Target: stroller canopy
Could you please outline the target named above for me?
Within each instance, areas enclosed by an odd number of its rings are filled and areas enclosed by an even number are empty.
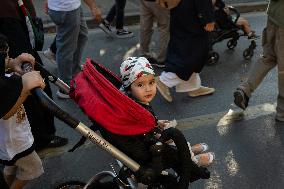
[[[110,132],[119,135],[137,135],[149,132],[151,130],[155,127],[155,120],[153,115],[143,107],[121,92],[119,88],[121,85],[120,79],[101,65],[89,59],[87,59],[83,67],[83,71],[76,75],[71,82],[70,97],[75,101],[88,117]]]

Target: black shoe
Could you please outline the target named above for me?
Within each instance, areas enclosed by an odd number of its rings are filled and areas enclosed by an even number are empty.
[[[159,68],[165,68],[165,63],[163,62],[158,62],[158,61],[155,63],[151,63],[152,66],[155,66]]]
[[[244,110],[247,108],[249,100],[249,98],[242,89],[237,89],[234,93],[234,103],[239,107]]]
[[[158,62],[155,58],[147,56],[148,55],[141,55],[143,56],[149,61],[152,66],[155,66],[160,68],[164,68],[165,67],[165,63],[163,62]]]
[[[125,30],[126,29],[119,29],[118,31],[117,29],[116,36],[118,38],[128,38],[133,37],[133,32]]]
[[[100,28],[107,34],[113,37],[113,33],[111,27],[111,25],[104,20],[102,20],[102,21],[99,25]]]
[[[251,31],[248,35],[248,39],[257,39],[261,37],[254,32],[256,31]]]
[[[61,137],[57,136],[54,136],[52,140],[50,142],[46,147],[49,148],[54,148],[63,146],[67,144],[68,143],[68,139],[66,138]]]
[[[284,117],[281,117],[277,115],[277,112],[276,114],[275,121],[280,123],[284,123]]]

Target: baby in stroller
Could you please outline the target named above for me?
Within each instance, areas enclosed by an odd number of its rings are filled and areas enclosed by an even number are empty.
[[[227,47],[230,49],[234,49],[237,45],[239,37],[245,36],[251,41],[249,47],[243,51],[243,57],[247,60],[251,59],[254,53],[254,49],[256,48],[256,44],[254,40],[260,37],[256,34],[254,30],[252,30],[248,21],[246,18],[240,16],[240,12],[231,6],[226,6],[222,0],[211,0],[214,7],[215,19],[216,24],[215,29],[211,34],[211,40],[210,47],[211,51],[209,55],[209,60],[208,64],[213,64],[219,61],[219,55],[217,52],[213,51],[213,47],[215,43],[222,41],[226,39],[231,39],[227,43]]]
[[[122,63],[120,69],[120,73],[122,84],[120,90],[151,113],[155,117],[156,125],[158,130],[163,130],[176,125],[170,123],[175,123],[175,120],[171,122],[167,120],[158,120],[152,108],[149,103],[152,101],[156,94],[156,84],[154,75],[155,75],[154,71],[151,65],[147,59],[143,57],[129,57]],[[190,146],[190,143],[188,143],[191,153],[192,160],[199,166],[207,167],[211,164],[214,158],[214,153],[210,152],[205,153],[208,149],[208,145],[204,143],[201,143]],[[175,144],[171,141],[166,141],[170,146]]]
[[[216,21],[219,25],[220,28],[224,29],[228,29],[233,26],[234,26],[234,24],[244,31],[243,32],[247,35],[249,39],[254,39],[259,37],[260,36],[256,35],[255,31],[251,29],[250,25],[247,19],[241,16],[238,17],[238,18],[231,15],[231,11],[232,7],[227,6],[222,0],[212,0],[212,3],[214,7],[215,11],[215,17]]]

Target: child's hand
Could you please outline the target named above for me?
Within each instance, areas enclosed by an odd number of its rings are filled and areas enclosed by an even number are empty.
[[[170,122],[167,120],[158,120],[158,127],[163,130],[164,130],[164,129]]]
[[[158,120],[158,127],[163,130],[167,129],[171,127],[176,127],[177,126],[177,122],[175,119],[170,121],[168,120]]]
[[[214,30],[215,23],[213,22],[206,24],[207,25],[203,28],[208,32],[210,32]]]
[[[29,93],[29,91],[37,87],[39,87],[43,89],[45,87],[45,83],[42,77],[41,76],[39,71],[32,71],[27,73],[26,73],[22,76],[23,90],[23,91],[27,91],[25,92]]]

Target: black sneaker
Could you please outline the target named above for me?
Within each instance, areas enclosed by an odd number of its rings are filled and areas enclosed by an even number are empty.
[[[257,39],[261,37],[254,32],[256,31],[251,31],[248,35],[248,39]]]
[[[141,55],[143,56],[149,61],[152,66],[155,66],[160,68],[164,68],[165,66],[164,62],[158,62],[155,58],[147,56],[148,55]]]
[[[117,30],[116,35],[117,38],[128,38],[133,37],[133,32],[128,31],[124,29],[120,29],[122,30]]]
[[[244,110],[247,108],[249,100],[249,98],[242,89],[237,89],[234,93],[234,103],[239,107]]]
[[[165,63],[163,62],[158,62],[158,61],[155,63],[151,63],[151,65],[159,68],[165,68]]]
[[[113,37],[113,33],[111,27],[112,26],[108,23],[106,22],[108,21],[104,20],[99,24],[99,26],[104,32],[112,37]]]
[[[54,148],[63,146],[67,144],[68,143],[68,139],[66,138],[61,137],[57,136],[54,136],[50,142],[47,146],[47,148]]]

